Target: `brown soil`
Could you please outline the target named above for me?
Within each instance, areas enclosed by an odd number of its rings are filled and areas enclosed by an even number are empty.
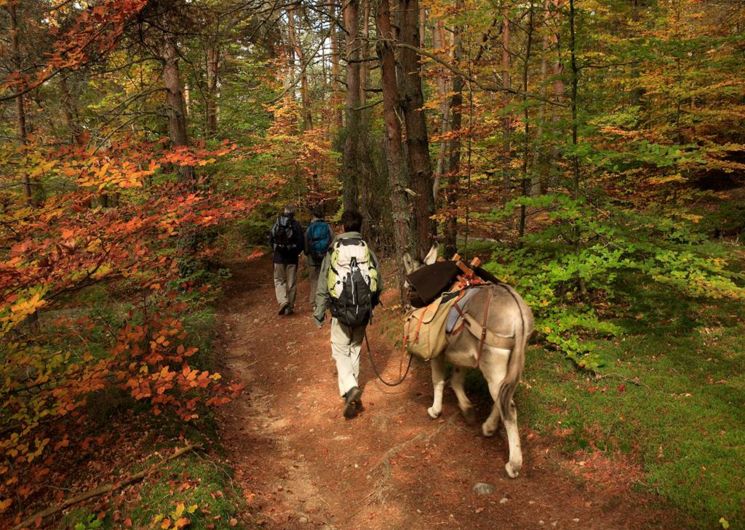
[[[580,455],[574,460],[558,453],[549,440],[528,429],[526,417],[520,419],[525,464],[519,478],[509,480],[504,469],[508,449],[502,437],[483,438],[479,426],[468,426],[459,413],[453,393],[447,389],[442,419],[430,420],[426,413],[432,395],[428,365],[415,361],[405,382],[396,388],[385,387],[375,377],[364,350],[361,365],[365,412],[353,420],[344,420],[330,348],[328,324],[320,331],[311,323],[307,281],[300,282],[295,316],[277,316],[269,260],[262,258],[253,262],[236,264],[221,318],[227,375],[246,384],[246,392],[222,412],[222,438],[249,506],[245,521],[270,529],[323,527],[327,529],[536,528],[605,528],[680,527],[680,521],[650,498],[630,491],[636,474],[620,470],[615,478],[606,460]],[[396,380],[400,356],[380,337],[380,322],[368,330],[376,363],[388,380]],[[479,495],[472,489],[480,481],[494,486],[493,494]],[[485,417],[489,403],[479,403],[479,417]],[[603,473],[588,473],[602,463]]]

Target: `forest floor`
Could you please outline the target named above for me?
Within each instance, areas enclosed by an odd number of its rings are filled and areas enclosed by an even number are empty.
[[[311,322],[307,280],[300,281],[295,315],[277,316],[269,258],[263,257],[253,262],[235,262],[220,313],[220,342],[215,349],[223,352],[224,374],[247,385],[244,394],[220,412],[221,437],[238,484],[244,493],[249,511],[241,518],[247,525],[275,529],[320,527],[328,529],[509,528],[605,528],[682,527],[681,519],[657,498],[640,493],[633,487],[639,471],[623,462],[606,462],[604,473],[582,473],[582,465],[557,451],[555,441],[528,429],[529,418],[523,417],[520,426],[525,464],[518,479],[509,479],[503,469],[508,450],[502,437],[483,438],[478,425],[467,425],[459,413],[453,393],[447,389],[442,419],[430,420],[426,413],[432,394],[428,365],[415,360],[404,384],[394,388],[385,387],[375,377],[364,349],[361,364],[364,411],[354,420],[344,420],[330,351],[328,323],[319,331]],[[388,310],[368,330],[376,364],[388,380],[396,380],[401,355],[380,330],[395,312]],[[477,403],[479,419],[486,416],[490,404],[483,398]],[[476,483],[488,483],[494,490],[486,495],[474,492]]]

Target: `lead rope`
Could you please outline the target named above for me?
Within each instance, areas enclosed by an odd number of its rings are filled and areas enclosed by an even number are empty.
[[[364,337],[367,348],[368,357],[371,365],[376,376],[385,386],[394,387],[403,383],[410,369],[412,361],[412,355],[408,353],[408,361],[406,369],[401,376],[403,361],[403,356],[401,359],[399,367],[399,373],[400,379],[394,383],[389,382],[384,379],[377,368],[373,359],[369,342],[366,332],[365,331]]]

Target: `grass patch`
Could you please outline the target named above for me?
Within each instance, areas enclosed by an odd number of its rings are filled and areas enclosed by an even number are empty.
[[[155,474],[144,482],[134,498],[126,501],[117,509],[95,514],[85,508],[79,508],[72,511],[63,519],[61,527],[78,530],[99,529],[106,530],[126,527],[139,528],[176,528],[178,522],[187,528],[196,530],[238,528],[246,528],[236,519],[243,502],[240,492],[232,486],[232,472],[229,467],[197,452],[191,452],[166,464]]]
[[[642,463],[646,476],[640,487],[669,499],[673,505],[692,516],[703,527],[715,527],[723,516],[733,528],[745,528],[745,491],[742,487],[745,476],[742,465],[745,460],[745,344],[742,339],[745,326],[725,303],[707,307],[679,300],[677,310],[665,315],[653,328],[634,318],[624,324],[630,333],[617,340],[598,343],[603,354],[614,361],[602,371],[600,379],[579,372],[557,353],[535,348],[529,352],[523,385],[517,397],[522,416],[539,432],[558,436],[566,453],[590,447],[633,454]],[[649,310],[666,296],[660,295],[649,306]]]

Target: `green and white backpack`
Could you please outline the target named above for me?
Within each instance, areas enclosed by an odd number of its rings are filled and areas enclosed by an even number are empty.
[[[333,243],[330,250],[330,264],[326,280],[331,300],[331,313],[340,323],[352,327],[366,325],[372,317],[372,309],[378,303],[379,293],[379,273],[373,261],[371,252],[366,243],[360,238],[340,238]]]

